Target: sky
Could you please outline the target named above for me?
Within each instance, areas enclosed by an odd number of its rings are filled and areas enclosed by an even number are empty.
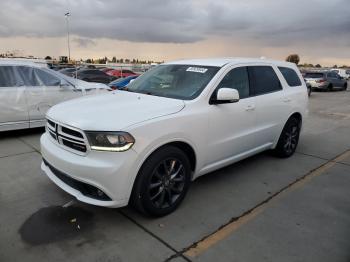
[[[67,55],[67,28],[64,14],[70,11],[69,24],[71,35],[71,56],[76,59],[97,58],[102,57],[133,58],[162,61],[189,58],[224,57],[262,57],[284,60],[287,55],[293,53],[299,54],[302,62],[326,65],[350,65],[350,7],[349,0],[219,0],[135,0],[129,1],[104,0],[0,0],[0,53],[19,49],[23,54],[41,57]]]

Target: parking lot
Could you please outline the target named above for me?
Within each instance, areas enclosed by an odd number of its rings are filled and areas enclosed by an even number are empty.
[[[184,202],[176,212],[165,217],[155,219],[142,216],[130,208],[110,209],[87,205],[76,201],[50,181],[40,170],[41,159],[39,138],[44,129],[1,133],[0,141],[0,261],[279,261],[350,261],[350,90],[335,92],[313,92],[310,98],[309,117],[304,122],[304,127],[296,154],[289,159],[279,159],[266,152],[202,177],[194,182]]]

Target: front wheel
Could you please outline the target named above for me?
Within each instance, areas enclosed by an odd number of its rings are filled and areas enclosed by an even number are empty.
[[[293,117],[288,120],[283,129],[279,139],[276,147],[274,151],[276,155],[280,157],[285,158],[289,157],[293,155],[297,147],[299,139],[301,126],[301,122],[298,118],[294,117]]]
[[[171,146],[165,146],[154,153],[146,160],[141,169],[135,182],[131,198],[133,206],[139,211],[148,215],[155,216],[164,216],[174,211],[180,204],[184,198],[188,190],[191,179],[191,172],[190,163],[185,153],[177,147]]]

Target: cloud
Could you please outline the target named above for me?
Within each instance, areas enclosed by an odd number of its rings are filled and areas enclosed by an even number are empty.
[[[87,38],[74,38],[73,41],[80,47],[85,48],[93,46],[96,46],[96,42],[94,40]]]
[[[277,46],[291,45],[297,43],[312,43],[316,41],[325,41],[330,38],[334,38],[341,45],[347,45],[350,41],[350,6],[346,0],[308,0],[271,0],[267,1],[255,0],[246,1],[240,0],[223,0],[219,1],[201,0],[179,0],[175,1],[153,0],[136,0],[132,1],[110,0],[77,0],[73,1],[51,0],[1,0],[0,7],[0,37],[26,36],[31,37],[57,37],[65,35],[66,29],[64,14],[68,9],[72,15],[69,19],[71,32],[79,38],[73,40],[83,47],[94,45],[93,39],[104,38],[137,42],[160,43],[192,43],[214,37],[225,37]]]

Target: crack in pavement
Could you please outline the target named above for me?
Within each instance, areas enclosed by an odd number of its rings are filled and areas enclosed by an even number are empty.
[[[17,156],[31,153],[35,153],[37,151],[27,151],[29,152],[25,152],[14,154],[7,155],[3,156],[0,156],[0,159],[4,158]]]
[[[191,262],[191,260],[184,256],[183,253],[178,251],[168,243],[164,240],[155,234],[139,223],[134,219],[121,210],[119,210],[119,213],[147,233],[157,240],[159,241],[168,248],[174,252],[176,253],[165,260],[165,261],[169,261],[175,258],[180,257],[181,257],[187,261]]]

